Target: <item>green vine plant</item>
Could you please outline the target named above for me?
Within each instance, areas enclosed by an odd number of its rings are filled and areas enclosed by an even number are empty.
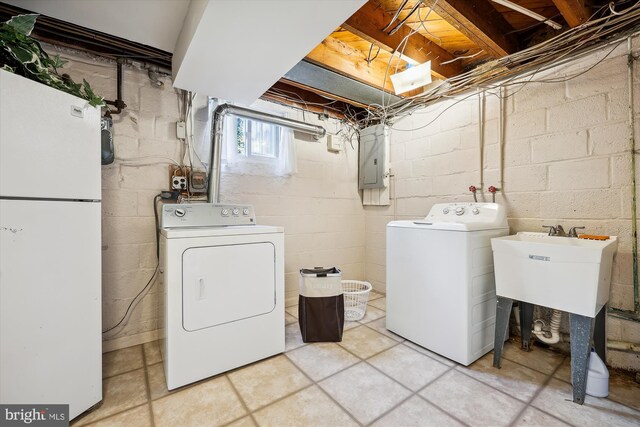
[[[86,79],[80,84],[75,82],[66,74],[59,74],[58,69],[62,68],[67,61],[61,59],[59,55],[49,56],[43,49],[39,42],[30,36],[39,15],[35,14],[15,16],[0,25],[0,68],[63,91],[84,99],[88,101],[90,105],[97,107],[105,105],[103,97],[96,95]]]

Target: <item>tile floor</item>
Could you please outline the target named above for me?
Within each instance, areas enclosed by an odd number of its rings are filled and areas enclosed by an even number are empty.
[[[297,306],[286,308],[286,353],[270,358],[171,392],[167,392],[158,344],[154,342],[104,354],[104,401],[100,407],[75,420],[73,426],[275,426],[450,426],[467,425],[478,426],[525,425],[640,426],[640,385],[623,376],[613,374],[610,383],[610,396],[606,399],[588,397],[582,407],[571,402],[570,367],[568,357],[534,346],[530,353],[524,353],[513,343],[506,344],[502,370],[492,368],[492,352],[468,367],[456,364],[385,330],[385,298],[375,292],[371,297],[366,317],[360,322],[347,322],[342,343],[303,344],[297,324]]]

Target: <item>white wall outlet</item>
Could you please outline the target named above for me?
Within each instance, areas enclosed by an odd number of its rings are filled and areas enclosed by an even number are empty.
[[[344,149],[344,143],[340,137],[336,135],[332,135],[330,134],[328,135],[327,136],[327,150],[331,152],[337,153],[343,151]]]
[[[186,139],[186,125],[184,121],[180,121],[176,123],[176,133],[177,139]]]
[[[172,179],[172,190],[185,190],[187,187],[187,178],[183,176],[174,176]]]

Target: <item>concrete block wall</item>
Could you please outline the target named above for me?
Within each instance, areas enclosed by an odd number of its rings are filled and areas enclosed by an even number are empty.
[[[179,160],[182,147],[175,134],[175,123],[178,119],[177,93],[172,89],[170,78],[160,77],[165,86],[158,88],[151,84],[146,71],[134,66],[125,66],[123,70],[123,97],[127,107],[122,114],[113,116],[113,126],[116,161],[110,165],[102,166],[102,314],[103,330],[112,327],[121,319],[132,300],[151,278],[156,268],[156,254],[153,197],[168,186],[170,159]],[[155,285],[133,311],[126,325],[104,335],[103,352],[156,339],[159,322],[157,310],[160,296]],[[70,62],[63,68],[75,81],[88,80],[95,92],[112,101],[116,96],[116,62],[52,46],[44,46],[49,53],[58,53]]]
[[[484,127],[484,186],[495,185],[503,189],[497,200],[507,206],[511,231],[536,230],[546,222],[586,226],[589,232],[618,235],[621,243],[615,262],[611,297],[613,306],[628,309],[632,300],[630,162],[626,117],[626,61],[622,47],[611,53],[605,50],[546,73],[554,83],[535,83],[509,89],[505,103],[506,119],[502,180],[500,184],[499,103],[494,90],[487,93]],[[318,143],[302,138],[295,139],[299,173],[292,177],[277,177],[254,170],[223,170],[222,201],[254,204],[259,223],[285,226],[287,301],[297,298],[298,268],[319,265],[339,265],[347,278],[370,280],[378,291],[385,290],[385,225],[389,220],[423,217],[435,202],[472,200],[467,186],[480,184],[478,96],[467,94],[468,98],[441,102],[394,123],[391,142],[392,206],[362,207],[357,189],[357,152],[349,144],[342,154],[327,153],[325,141]],[[103,168],[103,327],[113,326],[156,268],[152,197],[167,186],[167,164],[159,164],[157,158],[147,158],[144,166],[131,166],[134,162],[119,161]],[[182,151],[173,126],[178,117],[177,96],[168,78],[163,78],[164,88],[153,87],[145,70],[125,66],[124,98],[129,108],[114,120],[116,154],[119,160],[155,156],[177,159]],[[128,324],[104,342],[105,351],[156,339],[158,296],[154,287],[134,312]],[[59,52],[71,62],[64,69],[75,79],[87,78],[96,91],[109,99],[115,99],[115,63],[64,50]],[[609,339],[637,341],[639,324],[608,318]],[[629,353],[610,353],[611,364],[640,369],[638,357]],[[325,125],[331,133],[339,130],[336,121],[319,122],[314,115],[286,109],[289,116]],[[587,69],[604,57],[604,62],[571,81],[560,81],[564,75]],[[640,87],[636,84],[636,112],[640,95]],[[640,80],[640,71],[636,71],[636,82]],[[57,48],[47,46],[53,54]],[[279,109],[268,103],[268,109]]]
[[[491,184],[502,189],[496,199],[506,207],[511,231],[542,231],[542,224],[562,224],[567,229],[572,226],[585,226],[588,234],[618,235],[619,247],[615,257],[610,306],[627,310],[633,310],[633,294],[631,212],[631,157],[629,143],[627,73],[626,47],[624,43],[612,51],[612,46],[563,66],[558,66],[533,78],[546,81],[506,87],[504,106],[506,121],[501,175],[499,136],[500,103],[497,90],[487,90],[484,124],[484,192]],[[385,292],[385,225],[390,220],[424,217],[434,203],[473,200],[468,190],[469,185],[480,186],[479,97],[476,92],[469,92],[455,99],[437,103],[399,120],[393,125],[391,138],[392,202],[390,207],[365,207],[366,247],[366,277],[378,291]],[[608,321],[609,339],[637,342],[640,324],[610,317]],[[640,358],[634,354],[610,351],[609,362],[617,366],[640,370]],[[640,74],[636,69],[635,84],[636,131],[640,126]],[[480,199],[490,200],[488,194]]]
[[[298,301],[299,269],[317,266],[339,266],[345,279],[364,280],[364,239],[365,233],[364,214],[357,184],[357,145],[345,144],[345,151],[338,153],[328,152],[326,138],[317,141],[303,135],[296,135],[295,144],[298,172],[288,177],[275,176],[264,172],[262,168],[246,165],[222,168],[221,191],[221,202],[254,204],[259,224],[282,226],[285,230],[285,297],[288,304]],[[284,113],[290,118],[325,127],[327,132],[335,134],[341,129],[337,120],[320,121],[315,114],[295,110],[263,101],[257,101],[253,107],[276,113]]]
[[[154,272],[156,261],[154,223],[152,202],[155,195],[169,186],[169,163],[162,159],[180,160],[181,144],[176,138],[175,123],[179,118],[177,94],[169,77],[161,77],[164,87],[158,88],[152,85],[145,70],[132,66],[124,66],[123,96],[127,106],[122,114],[114,117],[114,138],[116,161],[111,165],[102,167],[103,330],[118,322],[135,296],[145,285]],[[243,172],[229,170],[222,173],[222,202],[253,203],[259,224],[285,226],[286,298],[293,302],[298,296],[298,270],[302,267],[337,265],[343,269],[345,277],[364,280],[364,216],[357,187],[357,151],[348,144],[344,152],[337,154],[326,152],[326,139],[315,141],[296,136],[298,173],[291,177],[278,177],[260,172],[260,168],[249,168]],[[155,285],[133,312],[127,325],[104,336],[103,352],[157,339],[159,295]],[[47,45],[47,52],[58,53],[70,62],[63,68],[76,82],[85,78],[99,94],[112,101],[116,94],[116,64],[111,61]],[[256,106],[284,112],[290,117],[322,125],[332,134],[340,130],[337,120],[319,121],[315,115],[259,101]]]

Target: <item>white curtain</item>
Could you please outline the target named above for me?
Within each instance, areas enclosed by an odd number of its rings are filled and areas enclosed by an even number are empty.
[[[221,155],[226,164],[230,166],[236,164],[241,160],[241,156],[237,150],[237,120],[236,116],[230,115],[226,115],[224,118],[223,130],[222,145],[223,145]]]
[[[276,174],[282,176],[288,176],[297,173],[297,162],[295,148],[294,131],[287,128],[282,128],[281,133],[281,137],[279,143],[279,154],[276,167]]]

